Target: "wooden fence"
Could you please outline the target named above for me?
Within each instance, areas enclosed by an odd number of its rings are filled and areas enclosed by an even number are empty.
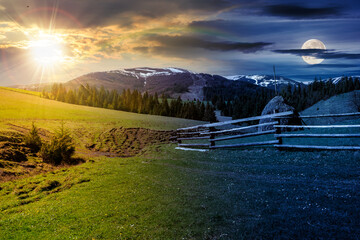
[[[360,128],[360,125],[281,125],[279,120],[286,118],[293,117],[293,111],[287,111],[289,112],[284,112],[265,115],[223,122],[213,123],[177,129],[177,139],[179,147],[192,148],[206,148],[211,149],[244,147],[255,146],[272,145],[281,150],[291,149],[324,150],[360,150],[360,146],[325,146],[303,145],[295,145],[283,144],[283,138],[360,138],[360,134],[317,134],[311,133],[307,134],[291,133],[288,131],[283,131],[289,129],[320,129],[325,128],[329,129],[340,128]],[[265,135],[269,135],[273,133],[274,139],[258,142],[249,142],[223,145],[219,145],[216,143],[223,141]],[[355,113],[319,115],[305,116],[299,116],[303,119],[310,118],[316,118],[360,116],[359,112]],[[267,119],[267,122],[254,124],[246,126],[237,126],[233,124],[252,122]],[[232,128],[224,129],[217,129],[217,127],[223,127],[230,124]],[[183,143],[183,141],[196,141],[192,143]],[[245,131],[256,130],[260,130],[253,132],[243,132]],[[261,130],[266,127],[270,130]],[[206,143],[200,142],[198,141],[206,141]]]
[[[351,128],[360,128],[360,125],[354,125],[309,125],[305,126],[303,125],[299,126],[291,125],[275,125],[274,127],[278,130],[278,134],[275,134],[275,138],[280,139],[281,144],[283,138],[326,138],[330,139],[337,138],[360,138],[360,134],[312,134],[314,133],[304,134],[289,133],[285,134],[281,132],[284,129],[289,129],[287,128],[296,129],[302,128],[307,129],[328,129]],[[328,146],[306,145],[294,145],[278,144],[273,145],[280,149],[292,149],[315,150],[360,150],[360,146]],[[317,115],[303,116],[299,116],[303,119],[312,118],[318,118],[341,117],[353,117],[360,116],[360,111],[355,113],[337,114]]]

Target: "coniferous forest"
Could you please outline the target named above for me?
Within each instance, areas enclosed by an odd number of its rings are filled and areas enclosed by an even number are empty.
[[[260,115],[265,106],[275,95],[275,91],[271,89],[263,88],[246,92],[241,89],[233,89],[217,87],[216,88],[204,87],[204,92],[206,103],[199,101],[182,101],[180,97],[176,99],[169,99],[164,93],[159,97],[157,93],[151,95],[146,92],[143,94],[136,90],[123,90],[121,94],[114,90],[106,90],[103,86],[99,89],[95,87],[87,85],[83,86],[75,90],[68,90],[61,84],[53,84],[49,93],[43,90],[42,95],[43,97],[69,103],[139,113],[175,117],[198,120],[214,122],[216,121],[214,110],[216,109],[220,110],[222,115],[226,116],[230,116],[234,119]],[[311,106],[321,100],[325,100],[335,95],[344,93],[356,90],[360,90],[360,82],[358,78],[345,77],[335,85],[332,80],[324,81],[316,78],[313,82],[308,85],[289,85],[281,89],[279,93],[284,99],[286,103],[293,107],[299,112]]]
[[[167,116],[213,122],[217,120],[214,112],[214,108],[211,104],[198,101],[182,101],[179,96],[176,100],[172,99],[168,99],[166,95],[162,94],[160,98],[157,93],[151,95],[146,92],[143,94],[136,90],[123,90],[121,94],[114,90],[106,90],[103,86],[99,89],[93,86],[81,86],[75,90],[68,90],[61,84],[53,84],[51,88],[50,92],[42,91],[42,97],[73,104],[83,105],[132,112],[137,113]]]
[[[275,91],[270,89],[263,88],[254,92],[244,92],[232,94],[225,88],[218,87],[217,89],[211,88],[204,89],[206,100],[211,101],[214,106],[221,111],[221,114],[225,116],[230,116],[235,119],[261,115],[262,111],[266,105],[275,95]],[[359,78],[343,77],[336,85],[331,79],[328,81],[323,81],[320,79],[315,78],[313,82],[308,85],[299,85],[293,86],[289,84],[287,87],[282,88],[279,93],[284,99],[286,103],[294,107],[299,112],[313,105],[321,100],[325,100],[335,95],[350,92],[356,90],[360,90],[360,83]]]

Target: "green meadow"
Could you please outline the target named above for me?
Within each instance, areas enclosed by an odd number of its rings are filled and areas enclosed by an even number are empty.
[[[149,145],[141,150],[138,155],[131,157],[107,157],[105,153],[91,151],[84,147],[106,131],[118,127],[135,128],[141,127],[156,130],[173,130],[177,128],[199,124],[195,121],[165,117],[138,114],[74,105],[48,100],[26,93],[0,88],[0,132],[25,132],[33,122],[43,131],[51,133],[63,123],[71,131],[76,143],[77,156],[83,158],[85,162],[75,166],[59,166],[28,176],[0,182],[0,239],[275,239],[358,239],[360,235],[360,213],[357,209],[359,204],[360,154],[356,152],[291,152],[279,151],[271,147],[196,152],[176,150],[176,144],[170,143]],[[34,157],[28,160],[34,165],[42,164],[40,159]],[[0,169],[5,169],[7,162]]]

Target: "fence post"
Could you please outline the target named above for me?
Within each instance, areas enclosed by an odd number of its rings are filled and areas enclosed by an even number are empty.
[[[180,141],[180,138],[181,136],[179,131],[177,131],[177,137],[178,147],[180,143],[181,145],[182,141],[181,139]]]
[[[276,128],[276,130],[275,134],[277,135],[281,134],[281,128]],[[280,142],[277,144],[282,145],[282,138],[277,136],[276,139]],[[280,125],[280,119],[277,119],[277,120],[278,123],[276,124]]]
[[[213,139],[215,139],[215,134],[211,132],[213,132],[217,129],[214,127],[210,127],[209,129],[210,133],[210,147],[216,146],[215,145],[215,141],[211,141]]]

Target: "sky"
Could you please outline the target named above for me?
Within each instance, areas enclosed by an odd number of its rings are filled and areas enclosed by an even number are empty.
[[[315,76],[323,78],[347,75],[360,75],[360,1],[341,0],[343,1],[327,0],[307,1],[261,0],[114,0],[0,0],[0,85],[5,86],[44,82],[67,81],[89,72],[113,70],[138,67],[177,67],[194,71],[227,76],[241,74],[272,74],[275,65],[277,74],[301,81],[313,80]],[[302,44],[310,39],[318,39],[325,44],[327,50],[301,50]],[[325,59],[321,64],[308,64],[302,60],[303,55]]]

